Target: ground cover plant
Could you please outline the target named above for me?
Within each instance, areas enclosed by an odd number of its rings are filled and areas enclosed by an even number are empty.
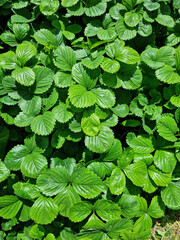
[[[161,218],[171,210],[177,213],[180,208],[180,48],[180,0],[21,0],[0,0],[0,152],[0,239],[16,240],[29,240],[34,239],[57,240],[147,240],[151,238],[151,229],[156,219]]]

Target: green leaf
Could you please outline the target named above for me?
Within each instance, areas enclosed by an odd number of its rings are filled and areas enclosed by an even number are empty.
[[[58,71],[55,75],[54,82],[55,80],[55,85],[60,88],[63,88],[68,87],[74,84],[75,83],[72,78],[72,75],[69,73],[62,72]]]
[[[127,116],[129,113],[129,108],[127,104],[118,104],[118,105],[114,107],[111,109],[113,112],[115,114],[119,117],[123,118]]]
[[[95,59],[87,58],[86,59],[82,59],[82,64],[86,67],[90,69],[95,69],[99,67],[99,66],[102,62],[104,58],[105,57],[101,54],[99,54]]]
[[[71,221],[76,222],[80,222],[84,220],[91,213],[93,209],[93,207],[91,203],[84,201],[82,202],[76,203],[75,205],[70,208],[69,214],[68,216]]]
[[[94,136],[86,136],[85,139],[85,144],[87,148],[92,151],[98,153],[104,153],[110,150],[114,140],[114,135],[112,131],[109,127],[103,126],[102,126],[98,135]]]
[[[79,0],[62,0],[62,6],[65,7],[70,7],[76,4]]]
[[[137,153],[150,153],[154,151],[154,148],[151,140],[140,135],[136,137],[134,134],[130,133],[129,133],[126,140],[128,144],[132,149],[133,147],[134,152]]]
[[[9,170],[1,160],[0,163],[0,182],[4,181],[10,174],[10,171]]]
[[[27,67],[22,67],[24,68],[17,68],[12,72],[12,76],[16,81],[22,85],[27,86],[31,86],[35,81],[35,74],[33,70],[31,68]]]
[[[113,73],[117,72],[120,68],[120,65],[118,61],[110,59],[111,58],[104,58],[103,62],[101,63],[101,67],[104,71],[109,73]]]
[[[74,65],[72,69],[72,76],[75,81],[80,84],[87,88],[88,90],[94,87],[95,87],[96,83],[98,79],[99,75],[100,72],[96,70],[91,70],[84,67],[81,63],[78,63]]]
[[[159,218],[163,217],[164,213],[165,207],[160,197],[161,196],[154,196],[152,199],[151,203],[148,209],[148,212],[147,212],[151,217],[155,218]]]
[[[68,92],[71,102],[75,107],[80,108],[85,108],[94,105],[96,101],[96,97],[93,92],[89,91],[87,91],[85,87],[81,85],[77,84],[79,85],[74,85],[69,88],[69,92]]]
[[[87,222],[83,227],[83,229],[103,229],[105,224],[104,222],[103,222],[93,213],[89,218]]]
[[[119,72],[118,73],[118,77],[121,82],[121,85],[124,89],[133,90],[137,89],[141,86],[142,82],[143,76],[140,69],[135,65],[131,65],[121,64],[121,68]]]
[[[16,216],[20,209],[22,205],[22,203],[16,196],[12,195],[7,195],[0,197],[0,217],[4,218],[5,219],[10,219]]]
[[[14,124],[19,127],[26,127],[30,125],[34,117],[32,114],[32,116],[28,116],[22,112],[20,112],[14,119]]]
[[[36,198],[40,196],[40,194],[39,190],[36,185],[26,182],[18,182],[13,185],[14,193],[19,197],[25,199],[31,200]]]
[[[70,180],[70,176],[68,172],[65,167],[60,166],[55,168],[45,170],[44,172],[40,174],[37,180],[37,184],[39,188],[43,193],[44,194],[48,196],[52,196],[57,194],[63,191],[67,185]]]
[[[16,50],[16,55],[18,59],[21,63],[23,65],[34,56],[36,55],[37,51],[35,47],[35,46],[28,42],[27,43],[23,43],[19,45],[18,46]]]
[[[126,185],[126,178],[124,174],[121,169],[117,168],[116,167],[113,171],[109,180],[109,188],[112,194],[116,195],[120,195],[124,190]]]
[[[157,186],[167,186],[171,181],[171,174],[167,174],[163,173],[157,169],[154,165],[151,165],[148,170],[148,172],[150,176],[153,180]]]
[[[132,229],[133,228],[133,224],[131,220],[122,218],[118,219],[117,219],[109,221],[106,223],[105,228],[108,233],[109,237],[117,239],[121,233],[125,232]]]
[[[12,47],[19,45],[18,44],[16,40],[15,35],[10,32],[6,31],[8,32],[5,32],[0,35],[0,39],[5,43]]]
[[[35,152],[31,152],[33,153],[28,155],[23,159],[21,166],[21,170],[23,174],[24,175],[31,178],[37,178],[38,175],[46,168],[47,168],[48,164],[47,159],[41,154]]]
[[[55,200],[56,204],[58,205],[59,211],[62,216],[67,217],[69,216],[69,212],[71,211],[71,207],[75,205],[77,203],[81,201],[81,199],[80,197],[73,188],[72,186],[68,186],[56,196],[54,200]]]
[[[130,165],[124,168],[124,171],[126,175],[136,186],[140,186],[140,187],[144,185],[146,180],[147,172],[147,168],[145,163],[141,161],[133,164],[130,164]]]
[[[173,7],[178,9],[179,7],[180,9],[180,2],[177,0],[173,0]]]
[[[4,162],[6,166],[9,170],[13,170],[15,171],[20,170],[21,164],[21,163],[24,159],[29,153],[29,149],[26,146],[22,145],[18,145],[14,147],[7,153],[7,154],[5,158]]]
[[[178,132],[179,128],[178,128],[176,123],[174,119],[172,117],[163,115],[163,116],[160,117],[157,122],[157,127],[159,135],[165,139],[172,142],[175,142],[177,139],[175,135]]]
[[[64,123],[68,121],[73,117],[73,113],[69,110],[65,104],[60,102],[59,105],[54,108],[53,109],[52,111],[54,115],[56,120],[61,123]]]
[[[97,36],[100,40],[111,40],[115,38],[116,36],[116,34],[115,27],[109,27],[106,29],[102,29],[98,31]]]
[[[95,197],[99,195],[104,189],[104,185],[100,178],[96,175],[91,172],[87,169],[83,168],[78,168],[80,169],[75,170],[72,175],[71,178],[72,185],[76,192],[81,196],[85,198],[90,199]]]
[[[0,54],[0,66],[4,69],[9,69],[7,70],[16,69],[18,67],[19,63],[16,56],[14,52],[10,51],[7,52],[2,54]]]
[[[135,217],[138,212],[139,208],[139,204],[138,201],[135,196],[127,195],[128,194],[123,194],[121,198],[118,203],[119,204],[121,208],[122,214],[125,218],[131,218]]]
[[[147,1],[144,3],[145,8],[147,8],[147,10],[152,11],[157,10],[160,6],[161,5],[157,2]]]
[[[94,209],[99,217],[105,221],[109,221],[111,220],[118,219],[120,217],[121,213],[121,208],[117,205],[119,204],[116,204],[111,201],[103,199],[99,199],[99,201],[98,199],[94,205]]]
[[[54,55],[55,55],[55,59],[54,64],[59,68],[64,71],[71,71],[73,66],[76,62],[76,55],[72,48],[71,48],[67,46],[59,47],[55,50]]]
[[[86,4],[84,8],[85,14],[89,17],[94,17],[102,15],[104,13],[105,13],[107,7],[107,3],[104,1],[100,1],[89,0]]]
[[[95,95],[97,104],[102,108],[110,108],[114,106],[116,98],[115,97],[114,93],[111,91],[107,89],[97,88],[95,88],[91,90],[94,95]]]
[[[92,115],[88,115],[88,114],[84,116],[83,117],[81,120],[81,127],[84,133],[89,136],[96,136],[100,130],[100,121],[98,116],[94,113],[90,114]]]
[[[164,203],[164,204],[168,206],[168,208],[176,210],[179,210],[180,208],[180,186],[179,182],[171,182],[168,186],[161,191],[161,196]]]
[[[54,76],[54,75],[53,71],[47,68],[40,66],[36,66],[38,67],[34,67],[33,70],[35,74],[35,84],[36,84],[34,92],[36,94],[41,94],[46,92],[51,86],[53,82]]]
[[[179,108],[180,106],[180,95],[176,96],[172,96],[170,99],[170,102],[174,105]]]
[[[156,166],[158,168],[164,172],[167,173],[171,173],[174,169],[176,165],[176,159],[174,155],[174,153],[162,150],[156,150],[154,157],[154,163]]]
[[[179,70],[180,70],[180,46],[176,49],[175,54],[176,69]]]
[[[126,25],[125,25],[123,17],[121,15],[121,17],[116,23],[116,30],[119,38],[123,40],[129,40],[134,38],[134,36],[135,38],[137,33],[135,29],[131,28]]]
[[[71,7],[67,8],[68,13],[72,16],[80,16],[84,14],[84,8],[82,2],[78,2],[77,4]]]
[[[42,226],[35,224],[37,225],[33,225],[30,230],[29,232],[29,236],[32,238],[39,239],[41,240],[45,234],[44,232],[44,228]]]
[[[121,140],[116,139],[115,138],[112,146],[109,152],[108,152],[103,160],[104,161],[113,161],[118,159],[122,154],[122,145],[120,141]]]
[[[26,95],[24,96],[20,99],[18,104],[23,113],[27,115],[36,115],[40,113],[41,107],[41,98],[38,96],[30,97],[32,96]]]
[[[127,8],[132,10],[134,8],[138,1],[136,0],[122,0],[122,2],[126,7]]]
[[[18,24],[13,24],[13,31],[15,35],[16,38],[20,41],[22,41],[27,35],[30,30],[30,28],[28,24],[26,23],[19,24],[17,23]]]
[[[126,12],[124,16],[124,20],[126,24],[130,27],[134,27],[138,24],[141,19],[141,15],[137,13]]]
[[[56,36],[50,31],[47,29],[40,29],[39,31],[35,32],[34,37],[37,42],[42,45],[47,46],[45,45],[50,45],[57,46],[58,44]]]
[[[157,78],[161,81],[165,83],[172,84],[179,83],[180,81],[180,76],[176,71],[175,69],[168,65],[163,66],[160,70],[159,68],[155,73]]]
[[[165,26],[172,28],[174,27],[175,23],[172,17],[171,16],[159,14],[156,19],[157,22],[162,25]]]
[[[142,36],[142,37],[146,37],[152,34],[153,29],[152,28],[151,24],[144,21],[140,21],[138,27],[138,34]]]
[[[134,230],[137,232],[141,232],[146,231],[151,229],[152,225],[152,220],[150,216],[146,213],[143,214],[145,215],[143,215],[135,222],[134,226]]]
[[[142,52],[141,57],[142,61],[146,63],[147,65],[153,69],[157,69],[164,66],[166,64],[173,65],[174,63],[174,48],[173,48],[169,46],[166,46],[162,47],[160,49],[152,48],[151,47],[146,50]]]
[[[41,196],[36,200],[31,208],[30,212],[30,216],[33,221],[38,224],[42,224],[42,225],[51,223],[57,217],[58,213],[58,207],[53,199],[49,198],[48,198]]]
[[[54,114],[51,112],[46,112],[42,115],[40,115],[34,118],[31,123],[31,128],[33,132],[39,135],[45,136],[50,134],[53,131],[55,123],[56,122]]]
[[[58,10],[59,6],[59,1],[55,0],[42,0],[40,4],[40,10],[43,14],[48,16],[53,14]]]

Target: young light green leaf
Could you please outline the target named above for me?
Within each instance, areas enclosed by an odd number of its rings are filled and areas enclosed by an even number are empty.
[[[59,6],[59,1],[55,0],[42,0],[40,3],[40,10],[43,14],[48,16],[53,14],[58,10]]]
[[[85,115],[81,120],[81,127],[84,133],[89,136],[96,136],[100,130],[100,121],[98,117],[95,113],[94,113],[89,116],[87,114],[87,116]]]

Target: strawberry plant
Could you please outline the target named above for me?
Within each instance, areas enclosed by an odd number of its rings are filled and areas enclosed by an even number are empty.
[[[0,35],[0,156],[0,239],[15,240],[39,239],[50,240],[148,240],[151,236],[151,229],[155,219],[163,217],[169,209],[180,210],[180,48],[180,4],[178,0],[54,0],[0,0],[0,16],[1,20]]]

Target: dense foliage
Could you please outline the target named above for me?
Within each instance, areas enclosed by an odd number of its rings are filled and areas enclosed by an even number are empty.
[[[0,52],[0,167],[0,239],[19,240],[43,239],[50,240],[105,240],[109,239],[136,240],[146,240],[150,238],[153,219],[162,217],[169,209],[180,210],[180,202],[180,70],[180,4],[180,0],[25,0],[0,0]]]

